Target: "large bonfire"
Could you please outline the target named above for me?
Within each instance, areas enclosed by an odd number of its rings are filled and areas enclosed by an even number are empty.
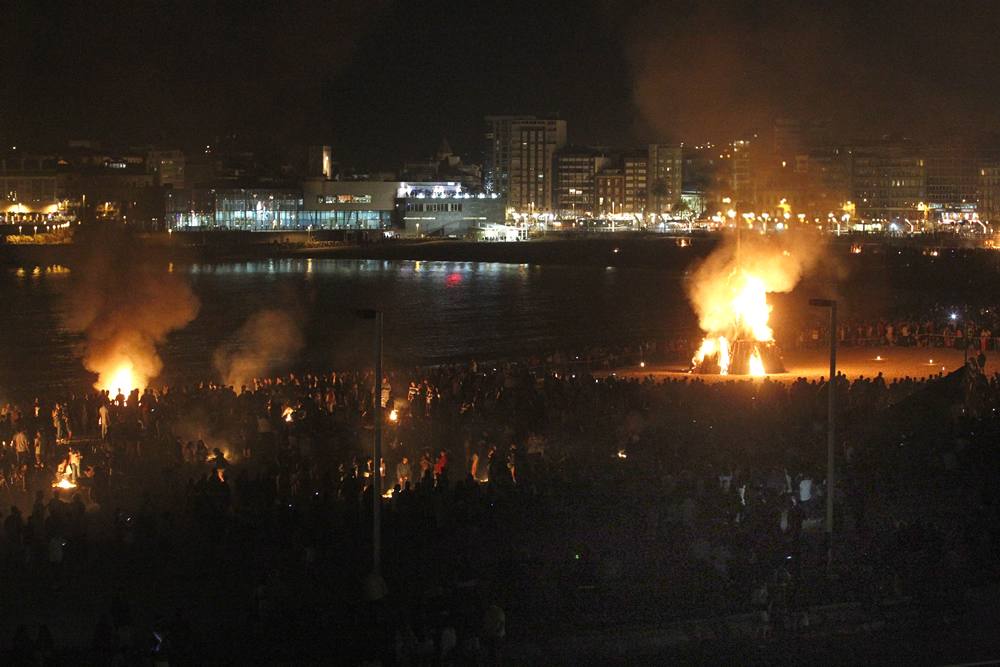
[[[783,372],[784,368],[774,343],[773,332],[768,323],[771,307],[767,302],[767,285],[763,279],[737,267],[728,275],[725,285],[729,294],[711,302],[709,308],[719,308],[722,312],[710,314],[711,321],[724,323],[723,327],[714,327],[709,330],[692,360],[693,369],[704,373],[733,374],[748,374],[754,376],[762,376],[768,373]]]
[[[689,297],[699,318],[699,326],[706,334],[692,361],[692,370],[700,373],[761,376],[771,373],[785,372],[769,321],[772,309],[766,297],[770,293],[791,291],[817,255],[817,244],[798,243],[790,236],[780,239],[755,238],[741,244],[737,240],[724,243],[698,267],[688,285]]]

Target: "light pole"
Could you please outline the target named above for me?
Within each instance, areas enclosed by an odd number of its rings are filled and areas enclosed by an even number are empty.
[[[830,308],[830,373],[828,385],[827,469],[826,516],[827,567],[829,572],[832,565],[835,473],[835,391],[836,369],[837,323],[837,301],[828,299],[810,299],[809,304],[813,306]]]
[[[382,495],[381,480],[382,411],[381,398],[382,358],[383,314],[381,310],[371,309],[363,309],[356,311],[361,318],[374,320],[375,327],[374,338],[374,371],[373,404],[374,426],[372,480],[373,502],[373,575],[380,576],[381,537],[380,516]]]

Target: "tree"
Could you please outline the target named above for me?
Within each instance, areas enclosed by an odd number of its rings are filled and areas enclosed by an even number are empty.
[[[655,211],[656,215],[660,215],[662,212],[662,207],[661,203],[663,197],[670,193],[665,178],[660,178],[654,179],[650,192],[655,197]]]

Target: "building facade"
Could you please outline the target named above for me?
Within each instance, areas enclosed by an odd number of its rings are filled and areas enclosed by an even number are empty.
[[[979,171],[979,177],[977,189],[977,212],[980,220],[991,224],[1000,223],[1000,164],[995,163],[982,166]]]
[[[554,205],[554,154],[566,145],[566,121],[556,119],[541,119],[529,116],[490,116],[486,118],[487,124],[487,146],[484,176],[484,190],[490,194],[495,193],[507,197],[508,205],[523,213],[551,211]]]
[[[167,228],[173,230],[193,229],[258,231],[321,230],[403,230],[418,235],[465,235],[472,227],[504,223],[504,203],[498,195],[472,194],[456,182],[409,183],[398,181],[329,181],[322,179],[307,179],[300,188],[198,188],[169,190],[164,194]]]
[[[853,148],[852,153],[852,179],[851,194],[858,216],[875,221],[898,222],[905,220],[916,220],[924,215],[917,209],[926,199],[926,182],[925,161],[914,148],[903,144],[886,144]]]
[[[643,215],[647,209],[648,199],[648,188],[649,158],[648,151],[625,154],[622,159],[623,189],[621,198],[624,213]]]
[[[959,210],[974,203],[980,178],[978,162],[975,149],[971,146],[960,143],[931,144],[922,150],[925,161],[926,183],[926,198],[928,206],[946,210]]]
[[[154,149],[147,152],[146,165],[147,172],[153,174],[155,185],[162,187],[181,188],[185,187],[185,175],[186,157],[183,151],[176,149]]]
[[[509,192],[510,184],[510,170],[513,129],[514,123],[532,121],[535,117],[527,115],[495,115],[485,117],[485,143],[483,173],[483,188],[486,193],[505,195]]]
[[[554,208],[559,215],[581,214],[596,211],[597,203],[596,178],[598,173],[604,169],[609,162],[609,158],[599,151],[583,148],[568,148],[558,152],[555,158],[555,185],[556,191]]]
[[[683,157],[681,147],[661,144],[650,144],[648,148],[647,187],[647,203],[646,210],[661,215],[671,211],[680,201],[682,190]]]
[[[397,190],[396,203],[396,217],[403,233],[408,236],[417,237],[437,236],[442,237],[463,237],[504,223],[505,209],[503,199],[496,193],[472,193],[464,189],[459,182],[402,182]]]
[[[596,206],[595,213],[602,216],[610,214],[619,206],[624,206],[623,202],[626,202],[626,177],[622,169],[605,169],[596,176]]]

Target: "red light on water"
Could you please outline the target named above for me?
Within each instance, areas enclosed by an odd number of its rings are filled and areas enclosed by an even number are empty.
[[[463,279],[460,273],[451,273],[447,276],[445,281],[447,286],[451,287],[459,285]]]

